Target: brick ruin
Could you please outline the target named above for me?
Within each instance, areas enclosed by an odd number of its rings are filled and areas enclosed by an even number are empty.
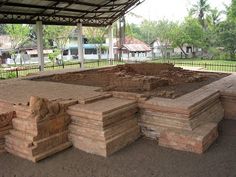
[[[44,98],[32,97],[27,105],[13,105],[0,102],[0,152],[4,147],[8,152],[26,159],[36,162],[72,146],[86,152],[106,157],[112,154],[138,139],[142,135],[152,139],[158,142],[160,146],[166,147],[178,150],[200,153],[205,152],[218,136],[218,124],[223,118],[232,119],[236,119],[235,105],[236,101],[236,84],[235,75],[231,75],[226,77],[180,97],[173,99],[158,97],[150,97],[143,94],[128,92],[115,91],[107,92],[98,92],[98,95],[85,98],[79,98],[74,100],[66,99],[49,100]],[[146,70],[140,64],[136,69],[144,74],[155,71],[149,71],[152,66]],[[65,79],[67,74],[59,76]],[[169,64],[163,67],[170,67]],[[102,76],[98,74],[96,78]]]
[[[69,128],[70,133],[69,136],[74,146],[84,151],[106,157],[110,155],[128,144],[129,144],[136,140],[140,135],[140,129],[137,123],[137,115],[138,109],[136,101],[121,99],[113,97],[86,104],[80,104],[69,107],[68,114],[71,115],[72,122]]]
[[[79,72],[51,75],[53,76],[37,78],[32,80],[45,81],[65,83],[69,84],[93,86],[101,87],[102,91],[114,91],[125,92],[140,93],[151,96],[159,96],[169,98],[175,98],[189,92],[194,91],[195,88],[191,88],[191,83],[197,85],[199,88],[211,82],[219,79],[227,75],[225,74],[209,74],[192,71],[188,71],[170,64],[159,64],[144,63],[140,64],[131,64],[119,65],[115,67],[106,68],[95,70],[90,70]]]
[[[16,117],[12,121],[13,128],[8,135],[5,136],[6,140],[6,150],[11,153],[26,159],[36,162],[65,149],[72,145],[68,138],[68,126],[70,122],[70,118],[66,111],[68,107],[72,104],[76,103],[76,101],[70,100],[60,100],[50,101],[46,99],[37,97],[31,97],[29,105],[18,105],[14,107],[16,113]]]
[[[15,113],[13,109],[12,108],[13,105],[12,104],[1,101],[0,102],[0,153],[5,152],[5,136],[10,133],[9,132],[12,128],[12,120],[15,116]]]

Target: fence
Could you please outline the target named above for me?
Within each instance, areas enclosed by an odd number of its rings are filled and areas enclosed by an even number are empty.
[[[236,64],[225,64],[205,63],[200,63],[196,61],[188,62],[181,62],[173,60],[174,61],[168,60],[154,60],[150,62],[161,63],[171,63],[179,67],[199,67],[203,69],[204,70],[214,71],[225,72],[236,72]],[[0,79],[5,79],[16,78],[25,76],[39,72],[39,66],[27,66],[25,67],[20,67],[10,68],[6,69],[0,68]],[[104,60],[98,61],[100,60],[97,60],[93,61],[87,61],[84,63],[84,67],[89,69],[94,68],[103,67],[111,65],[125,64],[124,63],[123,61],[114,61]],[[81,64],[77,62],[78,63],[65,63],[62,65],[55,65],[45,66],[45,71],[53,70],[57,70],[66,68],[67,69],[80,68]]]
[[[160,63],[171,63],[175,65],[175,66],[182,67],[199,67],[199,69],[211,71],[228,72],[236,72],[236,63],[234,64],[225,64],[209,63],[204,63],[196,61],[189,62],[185,62],[181,61],[181,62],[173,60],[174,61],[169,60],[165,61],[166,60],[155,60],[151,62]]]
[[[0,68],[0,79],[6,79],[22,77],[33,74],[39,72],[39,66],[35,66],[22,66],[10,68],[4,68],[6,69]],[[125,64],[121,61],[114,61],[104,60],[98,61],[100,60],[97,60],[93,61],[87,61],[84,63],[84,67],[87,68],[96,68],[103,67],[111,65]],[[77,63],[65,63],[61,65],[53,65],[45,66],[45,71],[53,70],[66,69],[80,68],[81,67],[81,63]]]

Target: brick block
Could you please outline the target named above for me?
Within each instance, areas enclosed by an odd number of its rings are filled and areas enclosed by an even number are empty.
[[[168,129],[161,132],[159,140],[159,145],[161,146],[170,148],[178,150],[187,151],[201,154],[202,153],[206,151],[211,144],[215,141],[218,136],[217,124],[215,123],[208,123],[206,124],[201,126],[197,128],[192,131],[186,131],[174,129]]]

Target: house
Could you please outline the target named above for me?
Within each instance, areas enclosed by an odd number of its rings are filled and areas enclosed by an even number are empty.
[[[129,36],[125,37],[122,47],[120,47],[120,45],[119,38],[115,44],[114,49],[114,53],[116,57],[114,58],[118,58],[119,53],[121,52],[123,61],[124,60],[147,60],[151,55],[151,47],[147,44],[140,40]]]
[[[74,59],[78,59],[78,32],[76,28],[71,34],[69,37],[68,43],[66,44],[64,54],[63,52],[64,58],[64,59],[69,60]],[[90,44],[85,36],[83,36],[83,40],[84,46],[83,44],[84,52],[84,58],[88,60],[94,59],[98,59],[98,46],[101,44]],[[108,59],[108,50],[102,50],[101,57],[103,59]],[[108,49],[109,44],[108,44],[105,39],[103,45],[102,43],[103,48],[107,48]]]
[[[152,57],[155,58],[175,58],[173,57],[180,58],[184,58],[186,55],[189,59],[190,58],[194,56],[200,56],[202,50],[191,45],[185,44],[184,44],[182,48],[176,47],[174,47],[170,44],[163,44],[158,40],[156,40],[151,43],[152,53]]]

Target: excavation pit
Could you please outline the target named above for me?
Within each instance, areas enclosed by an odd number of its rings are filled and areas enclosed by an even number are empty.
[[[153,97],[176,98],[191,92],[220,79],[228,75],[227,74],[219,73],[198,72],[194,71],[185,70],[179,67],[175,67],[171,64],[157,64],[143,63],[141,64],[131,64],[121,65],[114,67],[105,68],[94,70],[89,70],[71,73],[59,74],[37,78],[32,80],[39,81],[45,81],[63,83],[67,84],[80,85],[100,87],[102,91],[108,91],[129,92],[141,94],[145,95],[149,97]]]

